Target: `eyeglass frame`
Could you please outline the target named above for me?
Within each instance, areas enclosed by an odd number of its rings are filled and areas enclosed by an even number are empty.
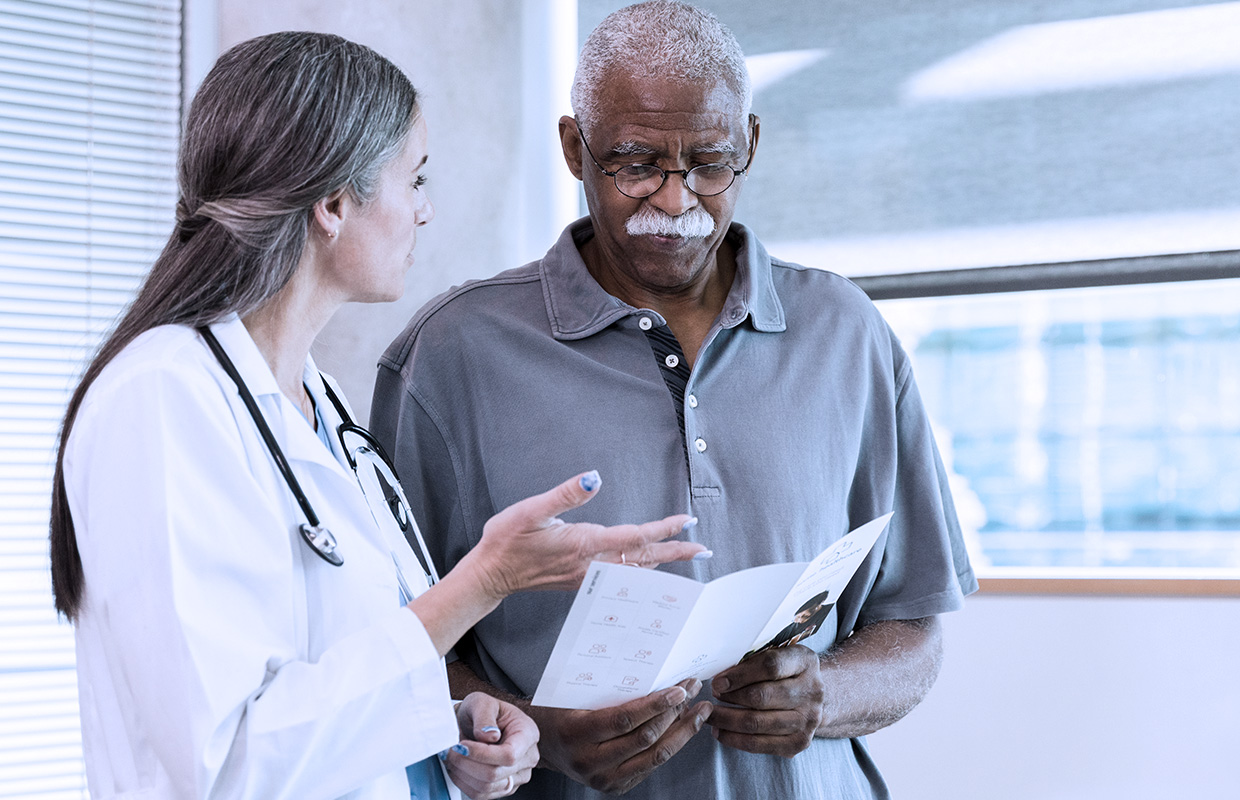
[[[615,171],[609,171],[600,164],[589,146],[579,120],[575,116],[573,119],[576,129],[588,155],[597,168],[604,174],[611,177],[616,188],[621,194],[632,199],[644,199],[658,193],[666,182],[668,175],[677,174],[682,176],[686,189],[698,197],[716,197],[728,191],[735,182],[736,178],[746,174],[752,163],[755,141],[753,135],[755,117],[751,112],[748,119],[749,134],[748,157],[745,166],[739,170],[726,163],[701,164],[688,169],[674,170],[664,170],[656,164],[628,164]],[[656,170],[661,173],[660,184],[647,194],[639,196],[630,195],[621,188],[618,181],[618,176],[621,171],[632,167]],[[733,173],[731,181],[720,191],[709,194],[704,194],[696,191],[689,186],[688,177],[693,171],[704,168],[721,166],[730,169]]]

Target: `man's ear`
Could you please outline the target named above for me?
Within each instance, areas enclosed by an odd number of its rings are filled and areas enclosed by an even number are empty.
[[[581,137],[575,118],[565,115],[559,119],[559,134],[566,163],[571,173],[576,179],[581,180],[583,173],[582,169],[583,151]]]
[[[751,136],[749,154],[750,167],[756,156],[760,130],[760,118],[755,114],[750,113],[751,129]]]

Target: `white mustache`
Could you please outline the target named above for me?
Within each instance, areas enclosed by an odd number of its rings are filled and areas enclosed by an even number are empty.
[[[673,216],[649,205],[643,205],[638,211],[626,220],[625,227],[630,236],[653,235],[687,238],[704,238],[715,232],[715,221],[702,207],[695,207],[678,216]]]

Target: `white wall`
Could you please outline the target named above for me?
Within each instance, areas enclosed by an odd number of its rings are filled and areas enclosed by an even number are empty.
[[[871,749],[897,798],[967,800],[1152,800],[1156,798],[1240,798],[1240,667],[1240,598],[1090,598],[973,596],[963,611],[945,617],[947,656],[940,679],[925,702],[902,721],[870,738]]]
[[[220,48],[263,33],[285,30],[310,30],[334,33],[372,47],[402,67],[418,89],[429,130],[428,193],[437,211],[434,220],[421,230],[404,298],[397,303],[367,306],[351,305],[341,310],[320,337],[313,352],[320,367],[338,379],[361,422],[368,418],[376,359],[418,308],[435,295],[470,278],[484,277],[541,256],[576,210],[574,181],[564,168],[558,185],[545,179],[555,159],[555,119],[569,111],[568,86],[555,83],[556,64],[575,55],[575,4],[557,0],[358,0],[349,4],[319,0],[217,0]],[[561,23],[565,7],[571,15],[565,26]]]

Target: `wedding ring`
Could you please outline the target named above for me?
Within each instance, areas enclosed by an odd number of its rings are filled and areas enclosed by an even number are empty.
[[[510,794],[514,791],[514,779],[512,774],[509,774],[506,779],[505,785],[502,794],[506,796]]]
[[[620,562],[623,565],[627,565],[626,556],[625,558],[625,554],[622,550]]]

